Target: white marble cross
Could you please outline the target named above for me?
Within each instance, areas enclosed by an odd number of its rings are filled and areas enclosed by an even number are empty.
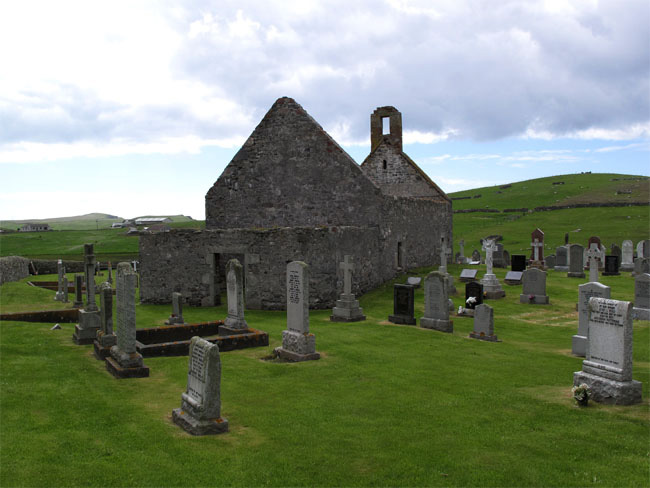
[[[486,274],[492,274],[493,264],[493,252],[496,248],[495,241],[491,239],[489,240],[487,239],[483,241],[483,248],[486,252],[486,260],[485,258],[486,266]]]
[[[600,251],[597,244],[592,243],[588,250],[586,251],[586,255],[589,260],[589,282],[598,282],[598,258],[600,255]]]
[[[340,267],[344,273],[344,294],[351,295],[352,287],[352,273],[354,270],[354,264],[350,255],[344,255],[344,261],[340,263]]]
[[[543,242],[539,242],[539,238],[535,238],[534,242],[530,243],[533,248],[534,254],[534,261],[539,261],[540,254],[540,250],[543,246]]]

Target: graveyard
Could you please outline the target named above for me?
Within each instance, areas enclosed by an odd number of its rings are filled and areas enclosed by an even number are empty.
[[[634,321],[633,378],[643,384],[643,402],[626,406],[590,402],[587,408],[576,407],[571,391],[574,373],[580,371],[583,358],[572,355],[572,338],[578,330],[578,287],[589,280],[567,277],[567,273],[547,269],[546,292],[549,304],[519,303],[524,286],[503,284],[507,269],[492,268],[506,294],[503,298],[485,301],[493,310],[494,332],[499,342],[472,340],[473,319],[450,312],[454,331],[443,332],[418,326],[425,313],[425,277],[438,267],[415,268],[357,299],[367,320],[350,322],[331,321],[332,310],[309,310],[309,331],[314,334],[320,359],[294,363],[280,361],[272,352],[282,345],[287,326],[287,312],[246,310],[247,325],[268,332],[269,346],[221,352],[221,415],[227,420],[228,432],[217,435],[194,437],[173,422],[172,411],[180,407],[188,376],[188,356],[144,358],[150,376],[116,380],[93,354],[93,345],[79,346],[72,341],[75,323],[61,323],[58,331],[49,323],[0,321],[2,370],[2,486],[58,486],[291,485],[366,486],[371,485],[484,486],[636,486],[648,483],[647,441],[649,432],[650,334],[647,321]],[[2,285],[2,313],[71,307],[53,300],[56,291],[27,285],[27,279]],[[393,284],[405,283],[408,276],[422,277],[424,285],[414,291],[416,326],[392,324],[388,319],[393,312]],[[184,322],[195,323],[225,320],[231,313],[224,293],[220,307],[183,307]],[[163,326],[170,317],[171,305],[136,304],[136,327]],[[633,300],[634,282],[629,273],[611,276],[599,276],[600,284],[610,287],[612,300]],[[456,282],[457,293],[449,295],[457,309],[464,302],[464,284]],[[447,264],[447,272],[457,278],[465,265]],[[479,279],[486,273],[486,265],[476,265]],[[57,275],[44,275],[38,279],[57,281]],[[106,279],[106,271],[95,279],[97,286]]]

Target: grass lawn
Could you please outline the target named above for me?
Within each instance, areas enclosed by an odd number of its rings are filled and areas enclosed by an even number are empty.
[[[368,321],[349,324],[330,323],[328,310],[310,312],[310,322],[322,360],[296,364],[285,364],[261,360],[279,343],[287,322],[285,312],[246,311],[249,325],[269,332],[270,347],[222,353],[222,415],[230,421],[230,432],[219,436],[192,437],[171,422],[171,410],[178,407],[187,381],[187,357],[144,359],[152,374],[148,379],[115,380],[92,355],[92,346],[75,346],[71,339],[74,324],[62,324],[63,330],[50,331],[51,324],[0,322],[0,486],[596,486],[648,486],[650,479],[650,410],[648,401],[650,378],[649,322],[634,323],[634,378],[643,382],[644,403],[636,406],[620,407],[592,404],[587,409],[575,407],[570,392],[573,372],[581,369],[581,359],[570,355],[571,337],[577,331],[577,286],[586,280],[566,278],[566,273],[548,272],[549,306],[519,305],[520,286],[505,286],[507,298],[487,302],[495,308],[495,332],[503,342],[491,343],[468,339],[473,319],[454,317],[453,335],[386,322],[392,310],[391,282],[360,298]],[[22,282],[2,285],[0,298],[3,313],[52,305],[54,292],[30,287]],[[137,305],[137,327],[161,325],[170,313],[171,306]],[[625,274],[601,279],[612,288],[612,299],[633,299],[633,278]],[[190,322],[225,318],[225,306],[210,308],[184,307],[184,318]],[[423,290],[416,290],[416,317],[423,315]],[[457,282],[456,308],[462,301],[463,285]],[[449,271],[457,277],[461,268],[451,264]],[[506,270],[495,269],[502,281]]]

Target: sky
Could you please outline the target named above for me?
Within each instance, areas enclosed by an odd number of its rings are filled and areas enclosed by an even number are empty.
[[[648,1],[467,0],[187,1],[19,0],[0,4],[0,220],[37,219],[101,212],[128,218],[146,215],[182,214],[204,219],[204,196],[277,98],[291,96],[360,164],[370,151],[369,116],[377,106],[393,105],[402,113],[404,150],[446,192],[584,171],[650,175],[650,5]]]

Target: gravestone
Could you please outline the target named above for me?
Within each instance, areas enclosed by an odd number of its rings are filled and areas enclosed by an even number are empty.
[[[463,316],[474,316],[474,310],[476,306],[483,303],[484,293],[483,285],[478,282],[473,281],[466,284],[465,291],[465,306],[459,306],[458,315]]]
[[[416,325],[416,320],[414,316],[414,289],[412,286],[400,284],[394,284],[394,311],[392,315],[389,315],[388,320],[393,323],[397,324]]]
[[[541,229],[537,228],[531,233],[531,247],[532,249],[530,259],[529,267],[537,267],[543,270],[544,264],[544,233]]]
[[[592,267],[591,266],[589,261],[594,255],[597,261],[597,268],[604,268],[604,255],[605,257],[604,247],[601,242],[600,238],[597,236],[591,236],[588,241],[588,242],[584,258],[584,267],[588,269]],[[591,251],[591,254],[588,252]]]
[[[583,270],[583,256],[584,248],[579,244],[571,244],[569,247],[569,270],[567,274],[568,277],[583,278],[586,276]]]
[[[461,239],[459,242],[460,253],[460,257],[464,258],[464,239]]]
[[[428,274],[424,283],[425,305],[425,311],[424,316],[420,318],[420,327],[427,328],[449,333],[453,333],[453,323],[449,318],[449,302],[447,288],[447,282],[445,274],[435,271]]]
[[[530,268],[523,272],[522,283],[523,281],[523,287],[522,294],[520,294],[520,303],[537,304],[549,304],[549,298],[546,294],[546,281],[547,273],[537,268]]]
[[[635,298],[633,312],[633,318],[637,320],[650,320],[650,273],[642,273],[635,276]]]
[[[492,255],[493,263],[493,267],[504,268],[508,267],[509,261],[505,261],[504,249],[502,243],[496,243],[495,248]]]
[[[363,309],[359,307],[359,303],[352,291],[352,274],[354,270],[354,264],[351,255],[345,255],[343,262],[339,263],[339,267],[343,270],[344,280],[344,288],[343,292],[338,299],[330,317],[330,321],[343,322],[351,322],[362,321],[367,318],[363,314]],[[409,277],[411,280],[413,277]]]
[[[497,337],[494,333],[494,319],[493,308],[486,304],[482,304],[475,307],[474,314],[473,330],[468,337],[486,341],[495,342],[499,342]]]
[[[589,332],[587,346],[586,357],[582,365],[582,370],[574,373],[573,385],[587,384],[592,392],[592,398],[595,402],[623,405],[634,404],[642,402],[642,384],[632,379],[632,349],[633,335],[632,304],[629,302],[593,297],[589,301],[589,319],[588,328]]]
[[[554,269],[556,264],[556,256],[553,254],[545,256],[545,264],[548,269]]]
[[[86,306],[79,311],[79,324],[75,325],[75,331],[73,335],[74,342],[79,345],[92,344],[100,327],[100,319],[99,310],[96,304],[94,275],[95,277],[95,263],[94,248],[93,244],[84,244],[84,268],[86,287]]]
[[[506,268],[510,265],[511,261],[511,257],[510,253],[506,250],[504,250],[503,253],[503,258],[504,264],[502,267]]]
[[[105,360],[110,354],[110,348],[116,344],[116,337],[113,331],[113,292],[110,283],[104,282],[99,286],[100,302],[100,328],[97,332],[96,338],[94,342],[94,354],[97,360]]]
[[[625,240],[622,244],[622,251],[620,269],[622,271],[634,271],[634,260],[633,256],[634,252],[633,243],[631,240]]]
[[[568,246],[560,246],[556,248],[556,256],[554,270],[557,271],[561,271],[565,272],[569,271],[568,262]]]
[[[136,351],[136,310],[135,297],[137,276],[130,264],[122,261],[117,267],[116,280],[116,331],[117,339],[116,344],[110,348],[110,356],[106,357],[106,369],[117,379],[149,377],[149,368],[143,364],[142,355]]]
[[[589,300],[593,297],[610,299],[611,295],[611,288],[595,281],[579,285],[578,310],[578,331],[576,335],[572,336],[572,354],[585,358],[587,348],[589,317]]]
[[[82,292],[83,282],[83,276],[78,273],[75,277],[75,300],[73,303],[73,308],[79,308],[83,307],[83,296]]]
[[[610,247],[610,254],[619,258],[619,264],[621,261],[622,255],[622,251],[620,247],[619,247],[614,243],[612,243]]]
[[[459,278],[461,282],[465,282],[476,281],[476,279],[478,271],[477,269],[463,269],[460,274],[460,278]]]
[[[315,335],[309,332],[309,282],[310,276],[309,267],[305,262],[294,261],[287,264],[286,283],[287,309],[287,329],[282,332],[282,346],[275,349],[275,354],[282,359],[294,362],[320,359],[320,354],[315,351]]]
[[[107,282],[111,284],[113,283],[112,270],[112,266],[111,262],[108,262],[107,265],[108,275]]]
[[[63,288],[64,284],[63,283],[64,278],[63,263],[61,259],[57,260],[58,282],[58,288],[54,298],[54,300],[59,301],[63,301],[64,296]]]
[[[67,276],[64,275],[63,282],[63,298],[62,302],[65,303],[69,303],[69,297],[68,299],[69,289],[69,284]]]
[[[524,255],[512,255],[511,260],[511,271],[519,271],[523,272],[526,268],[526,256]]]
[[[565,233],[564,239],[564,243],[565,247],[568,247],[569,241],[569,233]]]
[[[619,263],[620,257],[615,255],[606,255],[605,258],[605,268],[603,272],[604,277],[605,276],[620,275],[619,268]]]
[[[189,353],[187,389],[181,396],[181,407],[172,411],[172,421],[192,435],[209,435],[223,433],[228,431],[228,420],[221,417],[221,399],[220,395],[221,375],[221,363],[218,345],[196,336],[191,338]]]
[[[464,255],[464,240],[461,239],[459,243],[460,251],[456,253],[455,258],[455,262],[458,264],[467,264],[470,260],[466,257]]]
[[[243,267],[237,259],[230,259],[226,266],[227,304],[228,312],[223,326],[219,326],[219,335],[225,336],[239,334],[248,329],[248,325],[244,317],[244,292]]]
[[[595,244],[591,244],[591,247],[587,250],[586,255],[588,259],[589,267],[589,282],[598,282],[598,266],[599,268],[598,260],[600,255],[600,251]]]
[[[483,239],[484,249],[486,252],[486,273],[480,281],[484,288],[485,298],[492,299],[497,299],[505,297],[505,292],[493,271],[492,267],[493,265],[492,254],[496,246],[493,240],[489,239]]]
[[[637,250],[637,258],[649,258],[650,256],[650,239],[646,239],[638,242],[636,250]]]
[[[481,255],[479,251],[478,250],[474,250],[472,253],[472,256],[470,264],[480,264],[481,262]]]
[[[520,271],[508,271],[504,279],[504,282],[509,285],[519,285],[522,283],[522,279],[524,272]]]
[[[167,325],[185,324],[184,319],[182,313],[182,306],[183,298],[181,293],[177,292],[172,292],[172,312],[169,318],[165,322],[166,326]]]
[[[634,262],[634,268],[633,277],[644,273],[650,273],[650,258],[636,258]]]

